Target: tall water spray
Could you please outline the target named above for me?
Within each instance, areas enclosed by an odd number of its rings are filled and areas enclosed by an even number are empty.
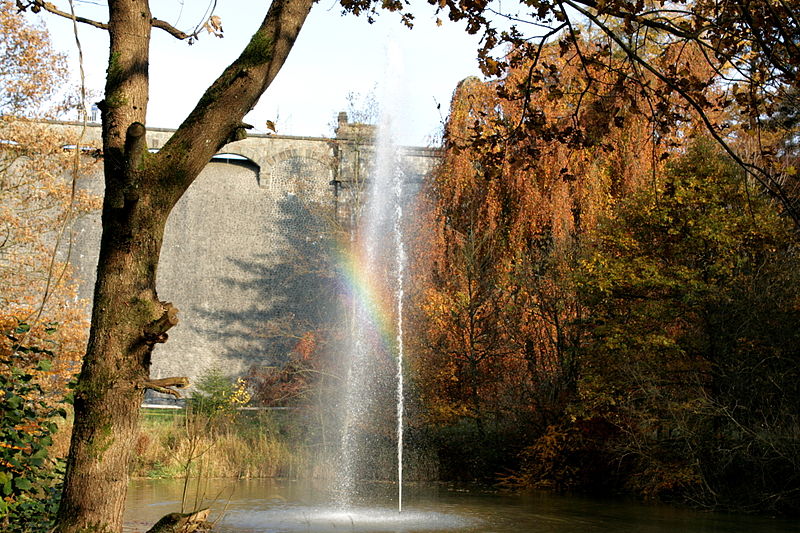
[[[398,512],[402,512],[403,491],[404,411],[404,377],[403,368],[404,364],[403,319],[405,251],[403,237],[403,201],[404,195],[402,174],[398,171],[393,172],[394,210],[393,230],[395,249],[396,284],[395,289],[396,329],[396,356],[397,370],[396,377],[397,383],[396,387],[397,459],[398,507]],[[392,149],[390,154],[394,155],[396,150]]]
[[[397,100],[392,92],[399,85],[389,80],[383,95],[381,120],[376,141],[375,159],[367,180],[366,204],[360,216],[352,225],[357,238],[351,239],[351,255],[355,256],[362,290],[354,291],[350,347],[350,358],[344,403],[346,408],[338,485],[338,503],[342,508],[352,505],[361,464],[371,452],[367,428],[370,424],[370,415],[378,410],[375,403],[382,396],[379,388],[387,386],[384,367],[379,363],[390,356],[395,363],[394,380],[396,409],[398,512],[402,512],[404,407],[403,344],[403,308],[405,257],[403,238],[403,213],[404,189],[403,176],[397,164],[393,118]],[[388,72],[396,74],[399,70],[398,51],[390,48]]]

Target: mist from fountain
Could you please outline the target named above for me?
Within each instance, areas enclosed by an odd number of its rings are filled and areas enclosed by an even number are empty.
[[[358,237],[351,238],[352,255],[357,257],[358,267],[366,286],[360,293],[353,295],[353,320],[351,324],[350,359],[344,404],[346,409],[342,442],[340,479],[337,484],[338,503],[343,509],[352,506],[362,458],[368,453],[369,442],[363,430],[370,427],[370,415],[376,411],[376,402],[386,401],[385,391],[378,389],[387,385],[386,360],[394,360],[394,380],[396,408],[398,511],[402,511],[403,448],[403,280],[405,261],[402,226],[403,220],[403,179],[396,163],[391,98],[385,94],[381,122],[378,129],[374,163],[367,184],[367,198],[362,215],[353,229]],[[390,52],[390,64],[394,62]]]
[[[369,451],[369,438],[363,430],[370,427],[377,402],[386,400],[385,390],[378,390],[388,386],[388,378],[393,377],[396,407],[398,512],[402,512],[404,386],[403,365],[403,307],[405,260],[402,225],[404,200],[403,177],[397,164],[394,129],[394,103],[398,101],[389,90],[385,90],[373,164],[367,183],[366,204],[354,228],[351,254],[357,258],[360,279],[365,280],[363,290],[353,294],[349,368],[346,381],[344,429],[342,437],[340,478],[337,483],[337,503],[342,509],[353,506],[361,461]],[[389,72],[398,73],[399,51],[389,49]],[[394,375],[387,376],[386,360],[394,360]],[[387,87],[395,87],[399,84],[388,82]]]

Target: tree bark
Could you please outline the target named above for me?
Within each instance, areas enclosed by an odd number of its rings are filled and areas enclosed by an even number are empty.
[[[156,276],[164,229],[169,212],[216,151],[241,133],[243,116],[250,110],[281,68],[313,4],[313,0],[274,0],[262,24],[240,57],[215,81],[183,124],[158,154],[147,154],[144,123],[148,97],[148,55],[152,18],[147,0],[109,0],[110,55],[104,99],[101,103],[106,184],[102,220],[103,228],[89,342],[75,394],[75,421],[56,531],[63,532],[121,532],[128,477],[128,462],[137,437],[139,409],[147,385],[153,344],[166,341],[166,330],[177,322],[174,308],[159,301],[156,290]]]

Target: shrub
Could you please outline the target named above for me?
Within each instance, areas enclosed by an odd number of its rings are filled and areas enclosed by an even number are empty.
[[[236,414],[238,408],[248,404],[250,397],[246,389],[246,382],[240,378],[234,383],[217,369],[212,369],[199,378],[196,388],[189,402],[194,413],[214,419],[232,417]]]
[[[50,363],[42,358],[34,368],[25,368],[27,355],[38,357],[53,355],[49,351],[36,348],[27,348],[16,345],[14,350],[0,355],[0,526],[6,532],[30,532],[47,530],[57,509],[63,472],[63,462],[49,457],[49,448],[52,444],[52,436],[57,430],[56,419],[67,416],[63,408],[49,404],[37,379],[50,369]],[[14,333],[23,333],[26,327],[23,323],[7,337],[15,341]]]

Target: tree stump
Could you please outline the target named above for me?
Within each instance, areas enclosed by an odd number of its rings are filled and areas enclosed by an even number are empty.
[[[147,533],[192,533],[198,531],[207,531],[211,525],[207,520],[211,509],[204,509],[193,513],[170,513],[160,519]]]

